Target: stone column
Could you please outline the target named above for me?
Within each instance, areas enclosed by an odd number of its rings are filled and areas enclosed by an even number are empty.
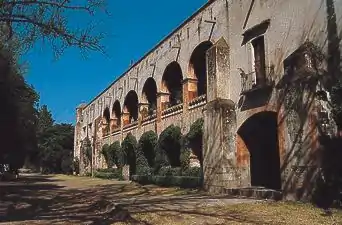
[[[140,128],[143,121],[148,115],[149,103],[139,103],[138,107],[139,109],[139,111],[138,124]]]
[[[187,78],[183,80],[183,99],[184,109],[187,108],[188,105],[190,101],[197,97],[198,97],[197,90],[197,79],[191,78]]]
[[[157,111],[156,126],[156,130],[157,134],[159,134],[161,130],[161,124],[160,124],[162,120],[162,111],[166,109],[169,102],[169,98],[170,94],[165,92],[160,92],[158,93],[157,94]]]
[[[230,99],[229,80],[229,46],[222,37],[215,45],[208,50],[207,55],[207,100],[208,102],[203,112],[204,116],[203,152],[204,188],[210,192],[215,193],[220,193],[226,188],[238,186],[239,181],[238,176],[239,172],[236,166],[236,149],[235,145],[236,133],[236,122],[235,103]]]
[[[110,120],[110,132],[112,133],[118,129],[118,124],[117,126],[118,122],[118,118],[113,118],[111,119]]]
[[[122,112],[122,119],[123,127],[129,124],[130,124],[130,120],[129,116],[130,118],[129,112]]]

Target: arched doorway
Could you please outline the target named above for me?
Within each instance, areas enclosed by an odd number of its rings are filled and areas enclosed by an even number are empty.
[[[113,105],[113,107],[112,114],[115,121],[114,122],[114,128],[119,128],[121,125],[121,109],[120,102],[117,100],[116,100]]]
[[[143,87],[142,94],[142,98],[141,102],[147,104],[147,110],[149,115],[155,114],[156,113],[157,103],[157,86],[155,80],[151,77],[147,79]]]
[[[123,112],[125,117],[124,120],[125,121],[124,125],[126,125],[133,122],[138,120],[138,97],[135,91],[134,90],[130,90],[126,96],[124,103],[124,107]]]
[[[244,122],[238,131],[238,134],[243,141],[248,150],[250,157],[250,167],[251,185],[257,187],[261,187],[273,189],[281,189],[281,181],[280,162],[279,149],[278,136],[277,113],[267,111],[254,114]]]
[[[210,41],[206,41],[201,43],[194,49],[194,50],[191,55],[189,65],[189,76],[197,80],[197,92],[194,96],[198,96],[205,95],[207,92],[207,83],[206,76],[207,72],[206,57],[206,53],[209,48],[213,46],[213,45]]]
[[[183,78],[182,71],[180,65],[176,62],[174,61],[167,66],[164,72],[162,79],[162,87],[163,91],[168,93],[170,94],[169,99],[169,107],[182,103],[183,99],[182,86],[182,82]]]

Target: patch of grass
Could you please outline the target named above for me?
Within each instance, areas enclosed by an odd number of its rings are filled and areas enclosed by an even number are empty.
[[[206,207],[198,208],[195,210],[188,210],[160,211],[144,213],[138,213],[132,216],[136,221],[147,222],[150,224],[176,224],[174,225],[199,224],[259,224],[280,225],[278,224],[291,225],[323,225],[342,224],[342,212],[334,209],[332,216],[327,216],[319,209],[309,204],[290,202],[273,202],[271,203],[261,202],[259,203],[254,203],[230,205],[213,207]],[[133,223],[125,222],[115,223],[116,224],[128,225]]]

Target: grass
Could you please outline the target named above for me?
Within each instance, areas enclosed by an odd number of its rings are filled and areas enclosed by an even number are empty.
[[[251,224],[288,225],[323,225],[342,224],[342,212],[340,211],[334,210],[332,216],[327,216],[319,209],[309,204],[305,204],[290,202],[277,202],[267,203],[263,202],[261,203],[253,203],[199,208],[195,210],[169,211],[138,213],[132,216],[133,220],[125,222],[112,223],[114,224],[123,225],[134,224],[138,221],[149,224],[172,224],[176,225],[205,224],[207,225],[212,224]]]

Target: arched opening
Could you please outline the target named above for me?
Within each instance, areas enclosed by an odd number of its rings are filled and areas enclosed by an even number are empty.
[[[126,96],[124,103],[124,113],[126,117],[125,120],[126,123],[124,125],[128,124],[132,122],[137,121],[138,117],[138,97],[135,91],[134,90],[130,90]]]
[[[162,79],[162,90],[170,94],[169,97],[169,101],[168,103],[169,107],[182,103],[183,99],[182,86],[182,82],[183,78],[182,71],[180,65],[176,62],[174,61],[167,66],[164,72]]]
[[[143,87],[142,94],[142,103],[144,103],[148,104],[147,107],[148,115],[152,115],[156,113],[157,103],[157,86],[155,80],[151,77],[147,79]]]
[[[102,122],[103,135],[107,135],[109,133],[110,129],[110,111],[108,107],[106,107],[103,113]]]
[[[250,157],[250,165],[251,185],[257,187],[261,187],[273,189],[281,189],[280,157],[279,152],[278,134],[277,115],[275,112],[260,112],[247,119],[237,132],[248,150]]]
[[[196,79],[197,81],[197,93],[195,93],[195,96],[198,96],[205,95],[207,91],[207,83],[206,76],[207,72],[206,57],[206,53],[209,48],[213,46],[213,44],[209,41],[205,41],[198,45],[194,50],[190,58],[189,72],[189,76]]]
[[[113,105],[112,116],[113,114],[114,124],[114,128],[116,128],[120,127],[121,123],[121,109],[120,102],[117,100],[116,100]]]

